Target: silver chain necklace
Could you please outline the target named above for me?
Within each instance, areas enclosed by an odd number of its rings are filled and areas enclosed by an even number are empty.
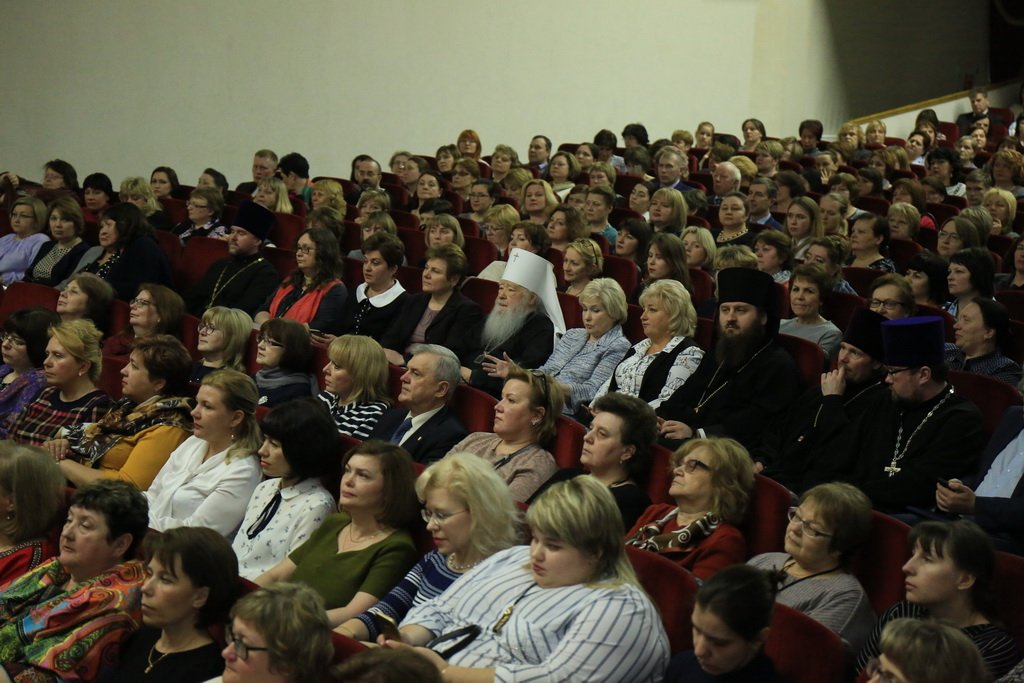
[[[953,387],[950,386],[947,393],[927,414],[911,434],[901,452],[900,447],[902,441],[903,429],[902,418],[904,413],[900,412],[899,426],[896,443],[894,451],[894,456],[889,466],[883,468],[883,471],[891,478],[900,472],[902,468],[898,467],[897,464],[906,454],[914,437],[929,420],[954,393]]]

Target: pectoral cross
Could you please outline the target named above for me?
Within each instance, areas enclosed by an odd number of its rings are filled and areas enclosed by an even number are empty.
[[[895,464],[892,464],[883,468],[883,471],[888,474],[890,478],[894,476],[900,472],[901,468],[895,466]]]

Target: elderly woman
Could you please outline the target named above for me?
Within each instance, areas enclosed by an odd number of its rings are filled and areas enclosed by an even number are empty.
[[[547,223],[548,219],[559,204],[558,198],[546,180],[534,179],[527,182],[523,187],[520,193],[520,205],[525,220],[543,225]]]
[[[343,334],[365,335],[380,340],[402,305],[407,292],[394,276],[405,258],[404,244],[396,237],[386,233],[378,233],[366,239],[363,245],[363,252],[366,259],[362,268],[364,282],[349,290],[344,309],[344,318],[340,328]],[[329,343],[331,336],[316,334],[313,341],[320,343]]]
[[[422,343],[437,344],[450,349],[464,360],[479,345],[479,329],[483,316],[480,306],[456,290],[469,266],[463,251],[454,243],[428,248],[426,265],[422,275],[422,291],[408,296],[381,341],[388,361],[394,365],[404,365],[411,356],[411,346]]]
[[[830,285],[830,280],[824,269],[817,265],[804,263],[794,269],[789,281],[790,309],[795,317],[781,320],[779,332],[808,340],[820,346],[824,352],[827,364],[837,354],[842,338],[842,330],[821,315],[822,304]]]
[[[964,520],[950,522],[927,521],[911,528],[908,540],[911,557],[902,567],[906,580],[906,600],[896,603],[881,616],[857,660],[858,669],[865,669],[869,660],[880,655],[880,637],[890,622],[904,618],[932,621],[943,621],[960,630],[974,643],[984,662],[989,678],[998,678],[1015,665],[1020,657],[1014,641],[1004,629],[992,623],[991,618],[995,611],[994,600],[991,589],[995,563],[995,552],[988,534],[973,522]]]
[[[946,365],[951,369],[989,376],[1015,386],[1020,383],[1022,376],[1021,365],[1003,354],[1000,349],[1006,344],[1010,334],[1010,316],[1004,305],[990,298],[977,297],[959,308],[955,326],[955,344],[945,344]]]
[[[948,278],[948,265],[944,259],[930,252],[924,251],[913,256],[908,263],[906,273],[906,278],[911,287],[915,303],[919,305],[927,305],[935,307],[943,307],[949,299]]]
[[[855,554],[868,538],[872,521],[870,500],[856,487],[843,483],[828,483],[813,487],[801,497],[799,506],[789,508],[789,521],[783,551],[759,555],[748,561],[750,565],[777,573],[779,584],[776,601],[806,614],[828,627],[840,636],[850,652],[859,652],[874,625],[875,617],[865,590],[849,570]]]
[[[182,683],[200,683],[218,675],[224,669],[219,647],[208,631],[210,626],[223,623],[238,591],[238,563],[227,540],[215,531],[205,528],[177,528],[145,538],[146,578],[142,586],[142,628],[123,643],[115,674],[103,679],[104,683],[131,683],[149,680],[172,680]]]
[[[614,279],[600,278],[590,282],[579,296],[583,312],[583,327],[567,330],[557,343],[551,355],[538,370],[552,376],[560,385],[566,400],[564,409],[571,414],[577,406],[589,404],[597,391],[609,378],[630,346],[622,331],[622,324],[626,321],[627,305],[624,292]],[[492,357],[483,365],[492,377],[507,378],[511,362]]]
[[[293,210],[292,203],[288,196],[287,188],[281,179],[274,177],[268,177],[260,180],[253,195],[253,201],[276,213],[292,214]]]
[[[717,245],[714,237],[709,229],[697,226],[689,226],[684,229],[681,236],[686,255],[686,263],[689,268],[700,269],[710,273],[714,270],[713,264],[717,253]]]
[[[342,325],[347,296],[347,291],[341,280],[341,257],[337,238],[327,229],[313,228],[305,231],[298,239],[295,255],[297,268],[275,291],[269,295],[254,318],[256,325],[271,319],[284,317],[305,324],[311,329],[335,334],[339,332]]]
[[[989,250],[980,247],[960,250],[950,257],[947,281],[951,299],[944,305],[944,310],[956,317],[960,308],[979,297],[991,298],[994,293],[994,266]]]
[[[990,680],[978,649],[968,636],[948,624],[910,619],[897,619],[887,624],[881,635],[879,655],[867,662],[864,671],[867,683],[955,683]],[[1000,683],[1014,683],[1018,678],[999,678]]]
[[[109,397],[96,387],[101,371],[100,333],[90,321],[73,321],[49,327],[50,339],[46,346],[46,357],[43,363],[44,375],[48,386],[15,418],[8,433],[13,440],[33,445],[39,445],[58,436],[64,427],[80,423],[95,422],[106,413],[110,403]]]
[[[680,191],[673,188],[662,188],[655,191],[651,197],[649,213],[650,217],[649,223],[655,233],[666,232],[677,236],[681,234],[686,225],[686,221],[689,211],[686,201]]]
[[[323,369],[325,390],[317,396],[328,408],[339,433],[362,439],[367,438],[379,419],[389,407],[388,376],[387,360],[383,348],[373,338],[357,335],[344,335],[333,340],[328,348],[328,362]]]
[[[435,545],[397,585],[375,605],[338,627],[336,631],[359,640],[374,642],[382,635],[391,635],[409,611],[440,595],[458,578],[494,554],[517,544],[519,515],[507,486],[489,465],[476,456],[468,453],[453,453],[426,469],[416,482],[416,493],[423,505],[422,516]]]
[[[56,549],[48,536],[63,512],[64,482],[59,469],[47,452],[37,448],[18,446],[9,441],[0,442],[0,496],[4,517],[0,524],[0,589],[54,556]]]
[[[46,215],[46,206],[38,199],[26,196],[15,200],[10,209],[10,225],[12,232],[0,237],[0,279],[5,287],[24,278],[27,271],[33,263],[43,244],[49,242],[50,238],[44,231],[47,226]]]
[[[337,181],[329,179],[322,179],[312,184],[311,203],[313,210],[325,206],[331,207],[335,209],[344,217],[347,212],[347,205],[344,196],[343,188]]]
[[[411,610],[402,623],[401,640],[385,639],[385,647],[421,646],[435,639],[439,650],[445,640],[454,645],[465,637],[459,629],[466,624],[480,624],[479,634],[463,648],[454,648],[446,660],[431,648],[419,647],[415,650],[430,659],[450,682],[489,680],[544,680],[631,681],[638,683],[661,680],[668,658],[668,642],[657,611],[641,588],[621,543],[621,519],[608,488],[588,476],[553,485],[528,509],[527,518],[533,537],[530,547],[518,546],[496,553],[443,594]]]
[[[578,297],[591,281],[602,273],[604,260],[599,245],[593,240],[588,238],[576,239],[567,245],[563,261],[563,273],[566,286],[563,292]]]
[[[754,483],[754,476],[746,449],[734,440],[726,438],[691,439],[673,453],[671,463],[673,476],[668,492],[675,504],[661,503],[650,506],[627,534],[627,544],[665,556],[691,572],[700,580],[706,580],[722,568],[746,560],[746,542],[736,526],[743,520]]]
[[[907,278],[894,273],[888,273],[877,278],[871,283],[867,301],[868,308],[890,320],[911,317],[917,313],[917,305],[912,288]]]
[[[94,274],[82,272],[71,276],[58,298],[55,310],[63,322],[84,319],[91,320],[100,330],[105,328],[111,303],[115,295],[113,288],[108,282]]]
[[[7,438],[12,424],[25,407],[36,399],[46,386],[46,380],[42,369],[46,355],[49,327],[60,323],[59,315],[40,307],[17,310],[3,321],[2,348],[3,363],[0,367],[0,438]]]
[[[991,216],[993,225],[991,233],[996,235],[1005,234],[1012,235],[1017,212],[1017,199],[1009,191],[998,188],[993,188],[984,193],[982,205]]]
[[[575,184],[575,180],[579,175],[581,170],[579,161],[570,153],[563,151],[559,151],[551,156],[548,168],[548,174],[553,191],[560,201],[564,201],[565,197]]]
[[[578,239],[588,237],[589,231],[582,211],[567,205],[558,205],[551,214],[545,225],[551,244],[551,248],[564,252],[570,243]]]
[[[86,251],[74,269],[75,274],[82,271],[95,274],[107,281],[114,287],[119,299],[130,300],[142,282],[170,285],[173,281],[170,265],[164,253],[153,237],[153,229],[137,206],[127,203],[119,203],[104,211],[100,218],[99,245]],[[61,283],[57,289],[62,289],[66,283]]]
[[[124,329],[104,342],[104,355],[111,357],[127,357],[137,341],[154,334],[178,334],[185,311],[185,303],[177,292],[165,286],[149,283],[143,283],[129,303],[129,325]]]
[[[792,241],[789,235],[781,231],[769,230],[763,230],[754,237],[753,247],[757,260],[757,269],[770,274],[776,283],[789,283],[793,265],[791,248]]]
[[[246,371],[246,355],[248,350],[250,335],[253,325],[252,320],[245,311],[215,305],[204,312],[197,330],[198,334],[197,349],[201,357],[193,366],[189,380],[191,384],[198,385],[204,376],[218,369],[228,368],[241,371]]]
[[[120,186],[119,195],[120,202],[133,204],[142,212],[146,223],[155,229],[167,230],[171,228],[169,220],[165,213],[161,210],[161,206],[148,182],[143,177],[128,177],[123,180]]]
[[[146,492],[150,507],[149,528],[160,531],[181,526],[207,526],[230,538],[239,526],[247,503],[261,476],[258,462],[254,456],[261,443],[260,430],[255,418],[257,395],[253,380],[239,371],[224,369],[205,376],[197,393],[196,406],[192,411],[193,434],[172,452]]]
[[[543,447],[555,437],[557,421],[565,401],[561,385],[548,374],[513,366],[508,369],[500,400],[495,407],[494,431],[472,433],[453,447],[450,452],[468,452],[479,456],[489,463],[507,483],[514,499],[525,504],[557,470],[552,454]]]
[[[787,233],[792,241],[793,258],[796,263],[802,263],[805,259],[811,239],[824,237],[824,227],[822,222],[818,205],[810,197],[795,197],[790,201],[785,224]]]
[[[232,546],[237,557],[241,576],[253,580],[279,563],[300,547],[336,508],[335,500],[321,483],[321,478],[331,476],[337,468],[337,439],[334,423],[323,405],[310,396],[289,401],[270,410],[262,421],[263,443],[258,452],[261,468],[266,479],[258,485],[249,500],[243,520]]]
[[[868,214],[857,219],[850,229],[849,241],[851,254],[847,265],[854,267],[875,269],[891,273],[896,271],[895,263],[886,256],[890,238],[888,221],[885,217],[873,214]]]
[[[890,206],[887,214],[890,230],[890,237],[894,239],[915,240],[920,229],[920,212],[910,203],[895,203]]]
[[[253,376],[259,395],[258,402],[260,406],[272,407],[296,398],[315,396],[319,390],[316,378],[307,371],[313,354],[309,332],[302,324],[283,318],[275,318],[267,321],[260,326],[257,338],[257,352],[255,363],[261,367]]]
[[[224,195],[216,188],[195,188],[190,194],[187,204],[187,216],[186,220],[173,227],[172,232],[178,236],[183,244],[193,237],[206,237],[224,239],[228,238],[229,227],[224,225],[221,221],[221,217],[224,207]]]
[[[693,339],[696,328],[697,316],[688,293],[681,283],[673,280],[664,280],[651,284],[640,296],[640,305],[644,311],[641,317],[645,338],[631,348],[595,396],[599,397],[608,392],[620,392],[639,397],[656,408],[686,382],[700,364],[704,352]]]
[[[329,515],[307,541],[255,580],[260,586],[270,586],[283,581],[295,581],[308,584],[323,596],[330,625],[338,626],[373,606],[394,587],[415,561],[416,551],[408,531],[416,514],[416,501],[412,463],[408,453],[396,445],[370,440],[352,448],[342,459],[343,475],[341,479],[339,513]]]
[[[72,273],[74,267],[89,248],[88,244],[82,240],[81,235],[84,229],[84,218],[76,200],[70,197],[62,197],[52,201],[47,210],[47,219],[51,240],[43,242],[25,273],[24,281],[53,286],[69,277]]]
[[[43,444],[57,459],[66,478],[77,487],[99,479],[118,479],[129,482],[141,490],[147,489],[170,455],[192,432],[191,401],[185,398],[187,371],[191,364],[190,356],[178,340],[168,335],[155,335],[139,340],[122,372],[124,397],[113,404],[109,412],[96,423],[71,425],[63,437]]]
[[[60,536],[59,557],[49,560],[7,585],[0,598],[0,672],[14,680],[97,680],[116,662],[122,641],[139,627],[141,620],[142,585],[147,576],[142,563],[131,559],[147,530],[147,506],[145,496],[125,482],[101,481],[76,490]]]

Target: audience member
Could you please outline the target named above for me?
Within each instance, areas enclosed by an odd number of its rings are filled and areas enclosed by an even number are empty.
[[[323,369],[325,390],[316,397],[327,406],[339,433],[361,439],[366,439],[389,406],[388,375],[388,364],[382,347],[373,338],[357,335],[345,335],[333,339],[328,348],[328,362]]]
[[[43,367],[47,355],[48,329],[60,323],[60,318],[56,314],[41,307],[31,307],[12,312],[3,322],[2,347],[3,363],[0,367],[0,438],[7,438],[11,426],[27,405],[34,401],[47,385]]]
[[[255,361],[260,368],[253,376],[259,395],[259,406],[273,407],[297,398],[315,396],[319,391],[317,380],[309,371],[313,353],[308,330],[301,324],[285,318],[274,318],[262,323],[257,334],[257,353]]]
[[[43,242],[25,273],[24,281],[50,286],[54,286],[70,277],[75,266],[90,247],[82,238],[84,230],[84,217],[76,200],[70,197],[63,197],[55,200],[48,207],[46,224],[52,239]],[[21,212],[26,209],[22,204]]]
[[[52,457],[41,449],[16,445],[9,441],[0,441],[0,497],[3,501],[4,517],[0,524],[0,574],[0,591],[12,582],[54,556],[58,550],[49,536],[64,512],[64,480]]]

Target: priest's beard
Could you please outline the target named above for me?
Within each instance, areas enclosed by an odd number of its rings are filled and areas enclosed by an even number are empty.
[[[715,350],[715,357],[722,366],[727,369],[735,369],[747,362],[765,343],[764,325],[757,319],[749,330],[741,331],[736,331],[728,333],[722,332],[717,340]]]
[[[486,349],[493,349],[501,346],[520,330],[531,311],[524,308],[507,309],[496,306],[487,317],[482,333],[482,341]]]

